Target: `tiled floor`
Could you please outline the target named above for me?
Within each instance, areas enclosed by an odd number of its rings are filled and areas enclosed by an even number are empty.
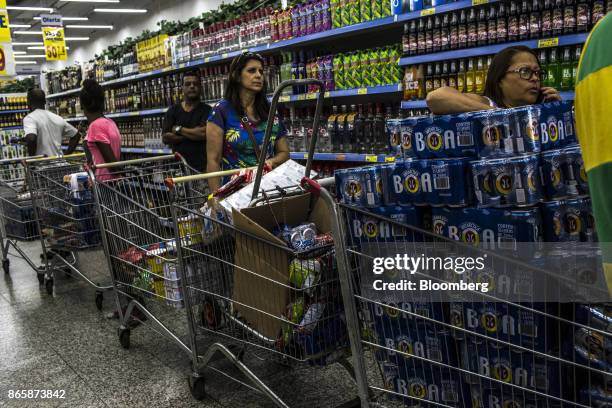
[[[79,279],[66,277],[61,274],[56,278],[54,295],[50,297],[38,282],[32,269],[11,248],[11,271],[0,279],[0,407],[253,407],[268,407],[274,405],[259,394],[230,380],[210,369],[205,371],[208,397],[202,401],[192,399],[186,380],[190,370],[190,363],[186,354],[176,345],[144,326],[132,331],[131,348],[127,351],[120,346],[117,334],[117,320],[108,319],[105,315],[113,310],[115,302],[113,292],[106,292],[102,313],[97,310],[94,303],[95,291]],[[333,407],[353,399],[357,391],[348,374],[338,365],[322,369],[289,369],[248,353],[244,362],[292,407]],[[79,262],[101,283],[108,282],[105,260],[100,250],[80,255]],[[37,400],[8,399],[9,390],[31,390],[65,390],[65,399]],[[40,255],[40,245],[35,242],[19,244],[35,259]],[[224,359],[214,363],[219,370],[236,376],[237,371]],[[178,332],[185,332],[185,322],[178,319]]]

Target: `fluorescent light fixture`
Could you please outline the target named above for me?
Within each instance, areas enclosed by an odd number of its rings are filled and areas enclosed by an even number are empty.
[[[115,29],[113,25],[67,25],[64,27],[72,29],[107,29],[111,30]]]
[[[39,7],[19,6],[7,6],[6,9],[9,10],[31,11],[44,11],[49,13],[53,13],[54,9],[53,8]]]
[[[41,42],[12,42],[12,45],[15,46],[42,46],[45,45]]]
[[[46,58],[46,56],[44,55],[15,55],[14,58]]]
[[[29,24],[9,24],[9,28],[29,28],[32,26]]]
[[[94,8],[94,12],[103,13],[147,13],[147,9],[133,9],[125,8],[127,9],[106,8]]]
[[[90,40],[90,37],[65,37],[65,41],[86,41]]]
[[[62,21],[87,21],[89,20],[88,17],[66,17],[62,16]],[[41,20],[41,17],[35,17],[32,19],[39,21]]]
[[[42,31],[13,31],[13,34],[18,35],[42,35]]]
[[[27,53],[24,51],[13,51],[13,54],[16,55],[23,55]],[[40,47],[43,48],[45,47]]]
[[[28,46],[27,49],[30,50],[45,50],[47,49],[43,46]],[[20,53],[26,53],[23,51],[14,51],[13,54]],[[71,48],[67,46],[66,45],[65,49],[68,50]]]
[[[34,65],[39,64],[35,61],[15,61],[15,64],[18,65]]]

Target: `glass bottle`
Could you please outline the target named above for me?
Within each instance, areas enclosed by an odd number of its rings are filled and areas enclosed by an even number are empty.
[[[563,34],[574,33],[576,30],[576,8],[573,0],[565,0],[563,15]]]
[[[481,7],[478,13],[477,24],[477,43],[479,46],[483,46],[487,44],[488,40],[487,23],[487,13],[485,8]]]
[[[510,8],[508,16],[508,21],[507,26],[508,36],[507,41],[512,42],[517,41],[519,37],[519,12],[517,4],[515,1],[510,1]]]
[[[463,60],[459,60],[459,64],[457,76],[457,90],[460,92],[466,92],[466,71],[465,60],[461,59]]]
[[[475,91],[475,80],[474,61],[471,57],[468,61],[465,84],[465,91],[468,93],[474,93]]]
[[[542,37],[546,38],[552,35],[552,25],[553,4],[552,0],[545,0],[544,3],[541,15],[541,33]]]
[[[541,33],[541,29],[542,15],[540,9],[540,0],[533,0],[529,20],[529,38],[534,39],[539,38]]]
[[[498,11],[497,16],[497,21],[496,25],[497,29],[497,34],[496,39],[498,43],[503,43],[507,41],[508,33],[507,22],[506,7],[504,2],[500,2]]]
[[[495,5],[492,5],[489,10],[488,16],[487,27],[487,36],[488,44],[495,44],[497,41],[497,16],[496,9]]]
[[[570,47],[563,47],[563,55],[561,65],[561,77],[560,90],[569,90],[573,88],[572,75],[573,68],[572,65],[571,52]]]
[[[525,40],[529,38],[529,26],[530,18],[529,20],[530,13],[530,9],[528,0],[523,0],[521,4],[521,8],[519,18],[519,40]]]
[[[459,21],[458,16],[456,12],[453,12],[451,16],[450,22],[449,37],[449,48],[453,50],[458,48],[459,39],[458,38]]]
[[[462,49],[468,47],[468,42],[467,19],[467,14],[464,8],[460,13],[458,28],[458,44],[457,48]]]

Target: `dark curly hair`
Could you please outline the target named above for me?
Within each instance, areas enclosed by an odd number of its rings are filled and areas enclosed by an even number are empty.
[[[89,113],[104,113],[105,97],[103,88],[98,82],[92,79],[87,79],[82,82],[82,87],[79,98],[80,98],[80,103],[82,108]]]

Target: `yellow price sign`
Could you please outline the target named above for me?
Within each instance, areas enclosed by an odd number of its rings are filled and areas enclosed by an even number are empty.
[[[489,2],[489,0],[472,0],[472,6],[476,6],[486,4],[490,3]]]
[[[299,94],[301,95],[297,95],[297,99],[298,101],[302,101],[306,99],[306,95],[304,94]]]
[[[324,98],[329,98],[331,95],[330,91],[326,91],[324,94]]]
[[[291,98],[289,97],[291,96],[280,96],[279,101],[280,102],[289,102]]]
[[[429,16],[435,14],[435,7],[433,7],[426,9],[422,10],[420,15],[423,16]]]
[[[559,39],[560,38],[556,37],[555,38],[543,39],[539,40],[538,43],[538,48],[555,47],[559,45]]]
[[[0,0],[0,9],[6,9],[7,3],[6,5],[6,0]]]
[[[357,90],[357,94],[360,95],[366,95],[368,92],[368,88],[360,88]]]
[[[306,99],[311,100],[312,100],[316,99],[317,95],[316,93],[309,93],[306,95]]]
[[[2,10],[1,12],[0,10],[0,42],[11,42],[11,35],[9,25],[9,19],[8,14],[6,10]]]
[[[67,55],[65,43],[64,31],[63,27],[42,27],[44,46],[45,46],[46,60],[49,61],[63,61],[67,60]]]
[[[395,162],[395,157],[393,156],[389,156],[385,157],[385,162]]]
[[[366,155],[365,157],[365,161],[368,162],[378,162],[378,156],[376,155]]]
[[[227,53],[223,53],[222,56],[223,60],[224,59],[228,58],[229,54]]]

